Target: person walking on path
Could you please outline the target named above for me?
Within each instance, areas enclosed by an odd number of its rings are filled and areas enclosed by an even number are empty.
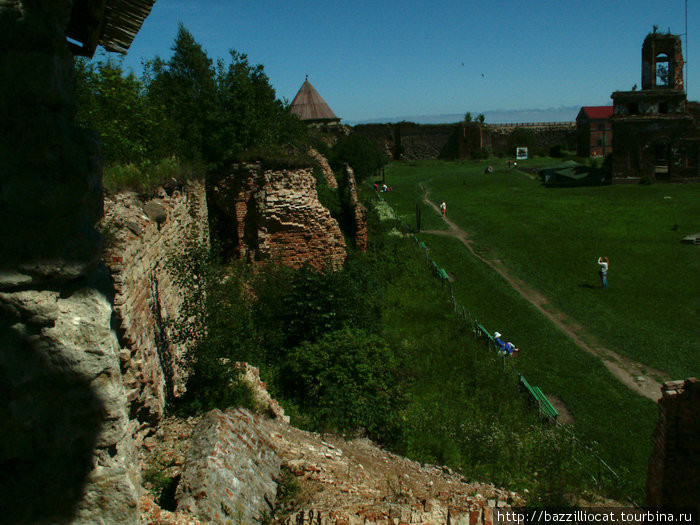
[[[607,274],[609,267],[609,261],[608,257],[599,257],[598,261],[597,261],[600,269],[600,273],[602,286],[603,290],[607,288]]]
[[[445,201],[442,201],[441,206],[440,204],[440,209],[444,218],[446,215],[446,205]]]

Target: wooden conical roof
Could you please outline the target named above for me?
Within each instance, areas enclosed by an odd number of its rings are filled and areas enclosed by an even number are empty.
[[[340,120],[334,113],[312,85],[309,82],[307,77],[290,105],[290,111],[299,116],[303,121],[318,122],[338,121]]]

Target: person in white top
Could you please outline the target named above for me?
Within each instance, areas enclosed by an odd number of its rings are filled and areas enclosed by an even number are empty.
[[[601,257],[597,261],[600,269],[600,273],[602,286],[603,290],[607,288],[607,275],[609,267],[609,261],[608,257]]]
[[[443,200],[440,206],[440,209],[442,213],[443,216],[446,216],[446,204]]]

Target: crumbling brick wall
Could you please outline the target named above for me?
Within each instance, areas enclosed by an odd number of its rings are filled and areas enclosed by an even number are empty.
[[[186,243],[191,241],[190,234],[195,235],[204,245],[208,244],[208,224],[204,183],[193,183],[169,193],[161,189],[156,197],[145,202],[134,192],[126,192],[105,198],[105,218],[102,225],[106,235],[104,259],[110,271],[115,291],[114,306],[122,348],[120,356],[123,378],[131,408],[131,417],[142,424],[154,425],[164,416],[166,401],[184,391],[184,379],[181,363],[185,348],[172,342],[167,323],[179,318],[182,299],[182,292],[168,269],[168,258],[182,252]]]
[[[350,209],[353,217],[353,235],[356,248],[365,251],[367,248],[368,239],[367,228],[367,220],[368,212],[366,207],[360,202],[356,182],[353,169],[347,163],[344,168],[344,177],[348,186],[349,202]]]
[[[259,164],[234,164],[226,174],[211,178],[208,190],[210,213],[215,214],[217,235],[231,242],[231,250],[236,257],[253,261],[276,260],[295,268],[307,263],[320,270],[328,265],[336,270],[343,265],[347,254],[344,237],[337,222],[326,208],[319,202],[312,168],[286,169],[265,169]]]
[[[693,378],[683,381],[674,381],[665,383],[662,388],[662,397],[659,401],[659,419],[653,434],[653,442],[647,478],[647,504],[654,507],[679,508],[690,508],[696,506],[700,498],[700,380]]]

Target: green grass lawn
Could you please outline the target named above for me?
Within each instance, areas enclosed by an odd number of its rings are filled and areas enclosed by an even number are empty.
[[[545,295],[551,304],[587,330],[589,343],[597,343],[637,361],[668,373],[673,379],[700,375],[700,322],[700,249],[679,243],[682,237],[700,230],[700,184],[623,185],[571,188],[546,188],[535,175],[507,168],[503,160],[480,162],[428,162],[394,163],[386,171],[386,181],[395,190],[381,195],[408,225],[416,227],[416,206],[421,207],[421,230],[446,229],[437,212],[422,203],[423,187],[429,189],[432,202],[447,201],[449,217],[469,233],[478,253],[502,260],[514,276],[525,281]],[[641,499],[657,409],[654,403],[631,392],[609,373],[600,360],[579,349],[567,336],[509,286],[499,274],[472,255],[462,243],[449,237],[422,233],[418,237],[429,246],[431,257],[454,277],[453,288],[457,300],[490,331],[499,330],[522,349],[518,358],[506,361],[547,393],[557,395],[574,415],[576,433],[598,450],[602,458],[622,474],[627,494]],[[601,254],[610,257],[609,290],[601,290],[596,261]],[[534,159],[527,163],[554,164],[553,159]],[[495,174],[483,173],[488,164],[494,165]]]
[[[590,335],[591,340],[649,366],[665,371],[674,379],[700,375],[700,322],[700,249],[679,243],[683,236],[700,231],[700,185],[657,184],[649,186],[625,185],[572,188],[546,188],[528,174],[507,168],[501,159],[489,161],[460,163],[436,162],[395,163],[387,168],[386,180],[395,190],[382,196],[410,226],[415,226],[416,206],[422,206],[422,229],[444,228],[438,214],[422,203],[420,185],[429,189],[432,202],[447,201],[449,216],[470,234],[480,252],[503,260],[512,273],[545,294],[553,305],[584,326]],[[601,291],[596,262],[600,254],[610,257],[609,290]],[[453,250],[443,266],[451,272],[469,253]],[[484,169],[490,163],[496,168],[493,175],[484,174]],[[533,159],[527,163],[554,163],[553,159]],[[499,327],[501,331],[511,330],[510,324]]]
[[[648,459],[651,448],[651,435],[657,416],[657,408],[654,403],[633,393],[610,374],[600,360],[578,348],[572,341],[515,291],[500,275],[470,254],[465,246],[455,239],[434,235],[419,236],[429,246],[431,256],[439,266],[446,268],[455,279],[452,285],[455,296],[462,305],[490,331],[500,330],[506,339],[514,341],[521,350],[517,358],[506,359],[506,365],[523,373],[533,385],[538,385],[546,394],[554,394],[562,400],[574,417],[576,433],[588,443],[594,443],[602,458],[617,471],[624,472],[625,484],[637,486],[626,493],[639,495],[646,472]]]

